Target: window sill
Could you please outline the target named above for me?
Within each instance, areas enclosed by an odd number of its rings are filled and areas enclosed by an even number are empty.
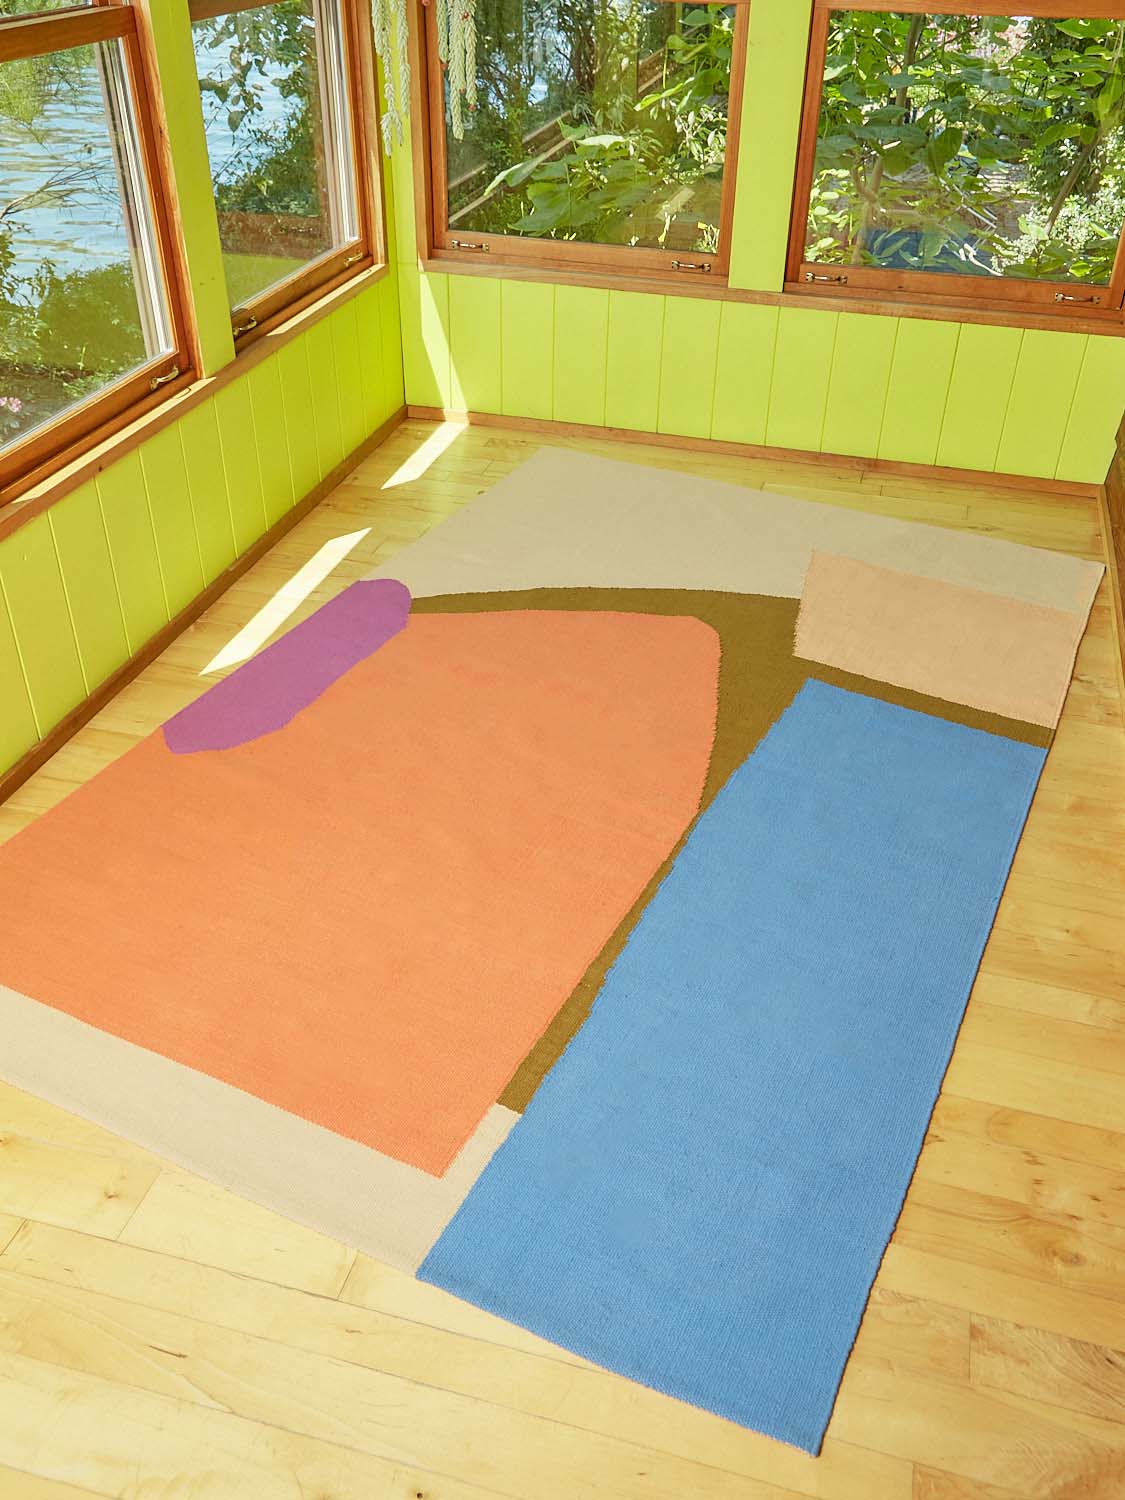
[[[81,453],[27,489],[19,491],[14,487],[10,498],[0,495],[0,540],[103,471],[188,412],[214,397],[222,388],[245,375],[253,366],[277,353],[281,347],[390,274],[385,263],[364,270],[266,330],[251,346],[238,350],[234,359],[213,376],[192,380],[183,388],[177,388],[157,405],[100,438],[94,433]]]
[[[800,307],[832,312],[852,312],[871,315],[1109,336],[1125,336],[1125,312],[1114,310],[1094,315],[1011,306],[987,308],[971,304],[913,300],[908,294],[865,294],[834,292],[787,283],[782,291],[760,291],[732,285],[726,275],[683,273],[661,276],[608,272],[492,260],[470,262],[458,256],[434,252],[418,261],[419,268],[428,273],[493,277],[498,279],[692,297],[789,308]]]

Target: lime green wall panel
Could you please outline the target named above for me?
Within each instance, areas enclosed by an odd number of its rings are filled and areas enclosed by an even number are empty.
[[[387,277],[376,286],[375,293],[381,327],[383,347],[382,406],[378,426],[402,407],[405,401],[402,334],[397,277]]]
[[[389,382],[386,357],[386,345],[383,326],[384,316],[378,288],[372,288],[356,301],[357,341],[360,365],[361,394],[365,429],[370,433],[380,426],[388,414],[386,407]],[[396,352],[396,360],[401,361],[401,354]]]
[[[1114,453],[1116,433],[1125,403],[1125,338],[1092,334],[1088,340],[1058,464],[1057,477],[1084,483],[1101,484],[1104,480]]]
[[[255,429],[248,380],[242,379],[225,387],[217,394],[214,404],[218,423],[236,550],[239,555],[246,551],[267,528],[261,475],[258,460],[259,442]]]
[[[310,328],[301,341],[305,344],[312,395],[312,410],[316,439],[318,482],[339,465],[344,457],[344,447],[338,391],[339,376],[336,368],[333,337],[329,319],[322,319]]]
[[[96,480],[130,652],[134,653],[169,621],[169,613],[161,576],[154,529],[139,454],[134,450]]]
[[[709,437],[714,397],[721,306],[717,301],[691,298],[667,297],[666,302],[662,356],[658,430],[663,433],[699,437]]]
[[[341,306],[329,319],[336,372],[336,384],[343,451],[349,455],[361,445],[369,430],[366,421],[359,351],[356,303],[352,301]]]
[[[218,426],[213,402],[191,409],[179,422],[179,431],[185,462],[202,567],[206,582],[210,583],[230,565],[236,554]]]
[[[413,405],[450,408],[450,368],[448,334],[448,276],[444,274],[420,274],[415,267],[403,265],[399,271],[406,401]]]
[[[606,404],[606,425],[617,428],[651,432],[656,430],[659,403],[662,342],[666,299],[656,294],[612,291],[609,298],[607,337]]]
[[[278,356],[286,430],[295,498],[299,501],[316,487],[320,477],[315,425],[312,413],[313,394],[304,339],[296,339],[285,345]]]
[[[502,332],[502,407],[504,414],[550,419],[553,408],[554,286],[519,281],[505,281],[502,286],[501,318]]]
[[[1048,478],[1056,472],[1088,339],[1085,335],[1027,329],[1023,335],[996,460],[997,471]]]
[[[779,313],[778,328],[766,439],[770,446],[820,451],[838,318],[837,314],[797,308],[782,308]]]
[[[501,284],[495,277],[451,276],[449,280],[450,378],[450,405],[453,409],[489,413],[500,413],[502,402],[501,355]]]
[[[187,606],[205,585],[191,502],[186,466],[178,428],[171,426],[163,429],[142,446],[140,456],[155,535],[159,565],[169,612],[173,617]]]
[[[904,318],[898,321],[888,388],[876,456],[885,460],[931,465],[935,462],[960,330],[957,323]]]
[[[5,598],[40,737],[43,736],[86,696],[86,687],[56,550],[47,515],[43,513],[24,525],[0,545],[0,586]]]
[[[92,480],[55,503],[47,513],[56,548],[87,692],[92,691],[129,657],[130,653],[97,489]]]
[[[4,705],[0,718],[0,768],[7,769],[22,757],[37,741],[39,734],[3,591],[0,584],[0,704]]]
[[[731,286],[776,292],[782,288],[787,251],[793,179],[800,122],[812,0],[755,0],[750,8],[746,79],[742,114],[729,276]]]
[[[609,292],[602,289],[560,285],[555,288],[555,339],[553,385],[553,414],[556,420],[593,425],[604,425],[606,406],[606,358],[608,331]]]
[[[937,462],[944,466],[990,471],[994,470],[1023,335],[1022,330],[997,326],[965,324],[961,329],[938,448]]]
[[[897,324],[893,318],[841,312],[838,322],[821,441],[822,451],[831,454],[869,456],[877,451],[887,395]]]
[[[726,302],[721,305],[719,341],[711,435],[714,439],[760,445],[765,442],[778,322],[778,307],[738,302]]]
[[[272,526],[292,508],[296,498],[290,461],[279,359],[273,358],[264,361],[253,368],[248,378],[248,382],[263,490],[266,524]]]

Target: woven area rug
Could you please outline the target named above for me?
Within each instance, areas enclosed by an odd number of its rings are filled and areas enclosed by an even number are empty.
[[[277,641],[0,849],[0,1075],[171,1159],[630,1377],[815,1453],[872,1285],[900,1209],[1055,725],[1102,568],[1077,558],[546,448],[494,488]]]

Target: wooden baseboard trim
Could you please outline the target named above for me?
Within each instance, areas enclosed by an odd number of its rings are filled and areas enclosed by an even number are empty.
[[[289,531],[308,514],[406,419],[407,409],[401,406],[291,509],[126,662],[120,666],[0,777],[0,804],[37,771],[104,706],[158,656]]]
[[[407,414],[412,418],[438,421],[448,420],[556,435],[597,438],[760,460],[805,464],[811,468],[824,467],[854,471],[858,476],[869,473],[891,477],[938,480],[944,484],[1038,490],[1072,498],[1095,499],[1099,493],[1099,485],[1052,479],[908,463],[710,439],[542,419],[462,411],[409,404]]]

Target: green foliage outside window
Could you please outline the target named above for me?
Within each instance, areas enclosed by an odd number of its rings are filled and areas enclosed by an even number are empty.
[[[476,10],[477,104],[460,142],[447,129],[450,224],[460,230],[712,252],[716,249],[726,141],[734,21],[730,7],[655,4],[650,0],[576,0],[568,5],[542,0],[479,0]]]
[[[1105,284],[1109,279],[1125,212],[1125,22],[1105,19],[1045,19],[836,11],[831,20],[805,257],[824,263]]]

